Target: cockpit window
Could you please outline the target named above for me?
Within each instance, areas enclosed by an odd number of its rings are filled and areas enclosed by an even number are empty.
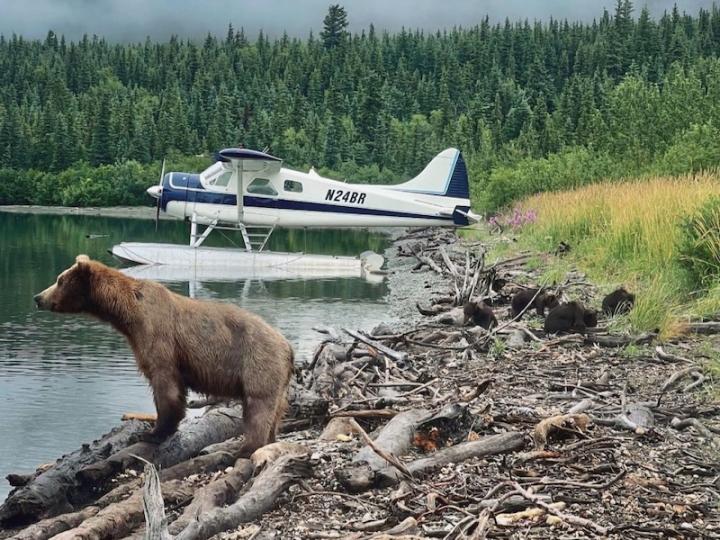
[[[262,178],[256,178],[247,186],[247,192],[253,194],[272,196],[276,196],[279,194],[272,185],[268,179]]]
[[[209,178],[207,182],[210,186],[227,187],[232,176],[232,171],[223,168],[216,172],[213,176]]]
[[[284,180],[284,190],[288,192],[300,193],[303,192],[303,186],[301,182],[290,180]]]
[[[221,187],[226,187],[228,184],[230,180],[232,175],[232,171],[226,171],[224,172],[218,176],[214,183],[214,185]]]

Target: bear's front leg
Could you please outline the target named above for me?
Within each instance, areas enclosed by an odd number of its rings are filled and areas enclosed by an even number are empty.
[[[146,442],[158,444],[177,431],[178,425],[185,415],[187,390],[177,374],[169,372],[154,373],[150,380],[157,412],[157,421],[153,430],[139,435],[138,439]]]

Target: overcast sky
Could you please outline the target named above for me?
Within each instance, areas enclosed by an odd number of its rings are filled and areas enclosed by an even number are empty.
[[[248,36],[256,36],[260,28],[273,37],[285,31],[292,36],[306,37],[311,29],[318,32],[329,4],[338,1],[318,0],[0,0],[0,34],[8,36],[14,33],[33,38],[44,37],[49,29],[75,39],[86,33],[103,36],[113,41],[137,41],[149,36],[162,41],[173,33],[183,37],[201,37],[210,32],[224,36],[229,22],[237,28],[244,27]],[[546,19],[550,17],[589,21],[602,15],[603,6],[612,12],[615,0],[345,0],[342,4],[347,9],[352,30],[359,30],[374,22],[377,29],[422,28],[428,30],[447,28],[457,25],[472,26],[488,14],[493,21],[525,19]],[[636,14],[645,3],[656,17],[664,11],[672,9],[674,0],[649,0],[636,3]],[[711,7],[712,0],[678,0],[678,4],[682,10],[695,14],[700,6]]]

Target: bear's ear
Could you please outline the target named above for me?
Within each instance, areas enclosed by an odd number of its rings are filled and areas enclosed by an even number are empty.
[[[90,268],[89,263],[91,262],[89,256],[81,254],[76,257],[74,266],[76,270],[83,273],[87,272]]]

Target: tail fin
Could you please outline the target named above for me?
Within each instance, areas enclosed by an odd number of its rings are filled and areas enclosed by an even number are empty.
[[[395,189],[437,196],[442,196],[460,199],[469,199],[469,188],[467,170],[464,160],[460,151],[454,148],[448,148],[436,156],[423,170],[420,174],[411,180],[402,184],[391,186]]]

